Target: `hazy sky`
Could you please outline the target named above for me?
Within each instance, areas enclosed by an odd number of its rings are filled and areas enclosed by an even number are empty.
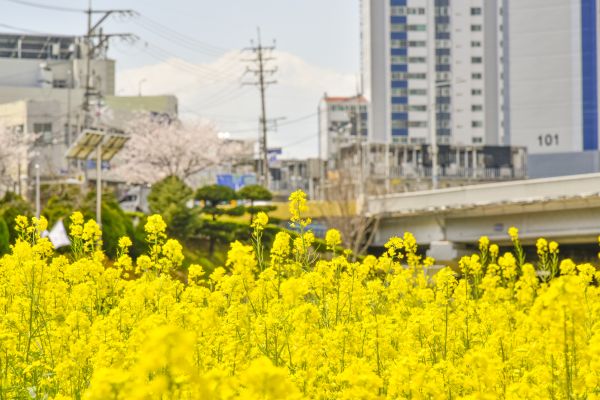
[[[267,117],[284,117],[277,130],[269,135],[270,146],[282,146],[287,157],[317,155],[317,105],[321,94],[349,95],[354,92],[359,69],[359,0],[94,0],[93,7],[98,9],[131,8],[141,15],[132,17],[112,17],[103,25],[105,32],[132,32],[140,38],[134,42],[112,41],[109,55],[117,60],[117,94],[137,94],[140,86],[143,94],[158,94],[173,93],[179,97],[182,118],[206,117],[214,120],[219,130],[229,132],[235,137],[253,137],[257,135],[259,104],[258,90],[254,87],[241,85],[245,64],[240,60],[251,58],[251,54],[239,52],[256,36],[256,27],[261,26],[263,42],[270,45],[275,38],[277,50],[270,65],[279,67],[274,79],[279,82],[267,91]],[[26,30],[64,34],[84,34],[86,27],[85,15],[79,12],[59,11],[28,6],[20,3],[33,3],[68,9],[86,8],[87,0],[0,0],[2,11],[0,15],[0,30],[10,32],[9,26]]]

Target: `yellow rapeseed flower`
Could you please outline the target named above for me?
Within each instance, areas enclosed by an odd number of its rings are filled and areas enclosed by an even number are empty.
[[[342,243],[342,239],[341,234],[337,229],[329,229],[326,233],[325,239],[328,249],[334,250],[332,249],[334,249]]]
[[[516,227],[513,226],[508,229],[508,234],[513,241],[517,240],[519,231]]]

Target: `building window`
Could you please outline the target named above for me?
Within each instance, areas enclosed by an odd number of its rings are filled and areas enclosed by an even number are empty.
[[[392,24],[390,30],[391,28],[391,32],[405,32],[406,30],[406,25],[404,24]]]
[[[424,15],[425,13],[425,8],[408,7],[407,10],[407,14],[410,15],[415,15],[419,14],[420,15]]]
[[[471,94],[475,96],[482,95],[482,89],[472,89],[471,92]]]
[[[474,128],[478,128],[483,127],[483,122],[481,121],[472,121],[471,126]]]
[[[37,140],[41,143],[49,144],[52,143],[52,123],[33,123],[33,133],[40,137]]]
[[[481,111],[483,110],[483,106],[481,105],[472,105],[472,108],[471,106],[472,111],[477,112],[477,111]]]
[[[66,88],[67,86],[67,81],[65,80],[60,79],[56,79],[54,80],[53,81],[53,87],[56,88]]]
[[[435,7],[435,15],[438,16],[448,16],[449,14],[449,7],[443,6],[438,6],[440,7]]]
[[[471,62],[474,64],[478,64],[482,63],[482,57],[472,57]]]
[[[406,64],[407,62],[407,57],[405,56],[392,56],[391,59],[391,63],[394,64]]]
[[[409,91],[409,95],[425,95],[427,94],[427,90],[425,89],[410,89]]]
[[[419,79],[426,79],[426,74],[424,73],[417,73],[397,72],[392,72],[391,75],[391,79],[394,81],[398,80]]]
[[[423,127],[427,127],[427,122],[425,121],[409,121],[408,124],[409,127],[418,127],[422,128]]]
[[[391,95],[394,97],[404,97],[408,95],[408,89],[406,88],[392,88],[391,91]]]
[[[391,125],[393,129],[406,129],[408,126],[408,122],[405,120],[392,120]]]
[[[439,64],[450,64],[451,61],[450,56],[437,56],[436,59],[436,63]]]
[[[424,41],[409,41],[408,44],[409,47],[424,47],[426,46],[426,42]]]
[[[450,96],[450,86],[446,86],[440,86],[436,88],[436,94],[439,96]]]
[[[436,30],[437,32],[441,32],[446,33],[451,31],[450,29],[450,25],[448,24],[436,24]]]
[[[482,10],[481,7],[471,7],[471,15],[476,16],[476,15],[480,15],[482,14]]]
[[[405,16],[407,11],[405,6],[392,6],[390,11],[392,16]]]
[[[472,73],[472,79],[482,79],[482,73]]]
[[[414,25],[408,25],[407,30],[410,31],[425,31],[426,29],[426,25],[422,24],[418,24]]]
[[[391,40],[391,47],[394,48],[403,48],[407,47],[407,41],[405,40],[401,40],[393,39],[395,40]]]
[[[478,32],[482,30],[482,26],[478,24],[473,24],[475,25],[471,25],[471,31],[474,32]]]
[[[479,144],[483,143],[483,141],[482,137],[472,137],[472,143],[475,144]]]
[[[471,47],[481,47],[481,42],[479,41],[471,41]]]

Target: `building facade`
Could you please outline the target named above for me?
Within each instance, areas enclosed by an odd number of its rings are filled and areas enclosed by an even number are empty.
[[[338,156],[340,147],[358,141],[365,140],[368,136],[368,128],[369,124],[366,99],[362,96],[340,97],[332,97],[325,94],[319,104],[319,157],[323,160],[329,160],[334,163]]]
[[[28,153],[20,162],[17,176],[7,177],[9,182],[16,182],[18,187],[26,188],[32,182],[33,165],[38,164],[43,182],[54,182],[81,175],[81,171],[65,158],[67,150],[83,127],[86,113],[92,126],[122,129],[138,113],[162,114],[176,119],[178,111],[177,98],[171,95],[157,96],[115,96],[115,61],[107,57],[105,49],[97,50],[95,58],[89,60],[89,67],[85,56],[87,52],[85,41],[81,37],[73,36],[17,34],[0,34],[0,127],[22,135],[21,143],[27,143]],[[86,91],[86,83],[89,74],[89,87]],[[81,163],[83,170],[86,164]],[[85,103],[89,111],[85,111]]]
[[[506,136],[510,143],[526,146],[532,155],[590,151],[598,151],[598,31],[598,0],[565,1],[561,0],[519,0],[506,2],[506,15],[507,21],[504,40],[507,50],[505,64],[508,72],[504,90],[509,98],[509,109],[510,117],[506,125]]]
[[[370,142],[420,144],[431,142],[433,126],[438,143],[462,145],[496,145],[502,142],[502,106],[501,95],[502,69],[499,65],[503,49],[499,39],[502,26],[501,6],[497,0],[363,0],[361,4],[362,80],[365,96],[369,102],[369,138]]]

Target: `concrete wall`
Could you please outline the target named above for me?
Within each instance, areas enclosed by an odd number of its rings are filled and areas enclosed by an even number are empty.
[[[80,59],[70,60],[46,60],[1,58],[0,63],[0,86],[30,88],[52,87],[54,82],[62,81],[66,83],[71,83],[73,88],[84,88],[87,68],[85,61]],[[92,60],[90,64],[91,84],[104,95],[115,95],[115,60]],[[42,66],[46,66],[48,71],[42,73]]]
[[[368,201],[368,212],[377,215],[407,214],[420,212],[424,213],[436,210],[440,211],[483,205],[528,202],[545,199],[561,198],[562,197],[598,193],[600,189],[600,173],[543,179],[534,179],[499,183],[485,184],[434,190],[370,197]]]
[[[582,82],[581,1],[549,0],[517,0],[508,2],[508,25],[510,80],[510,145],[527,146],[529,154],[548,153],[556,153],[582,150]],[[588,110],[586,112],[594,113],[598,110]]]
[[[555,176],[562,176],[600,172],[600,153],[596,151],[584,151],[580,152],[559,153],[543,154],[528,154],[528,176],[531,178],[543,178]]]
[[[534,244],[537,238],[544,237],[564,243],[595,243],[600,232],[600,205],[596,202],[594,206],[562,210],[558,212],[554,210],[542,211],[530,211],[514,209],[512,213],[480,216],[469,215],[469,211],[462,212],[463,216],[438,214],[433,214],[414,217],[387,218],[381,221],[373,246],[383,246],[391,236],[400,236],[407,231],[413,233],[419,245],[428,245],[433,242],[440,241],[448,241],[453,243],[475,245],[480,237],[484,235],[489,237],[493,241],[505,245],[511,243],[506,231],[512,226],[519,227],[519,236],[525,244]]]

